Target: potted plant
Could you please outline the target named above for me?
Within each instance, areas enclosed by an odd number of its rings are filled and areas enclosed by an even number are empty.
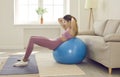
[[[47,12],[46,8],[43,8],[39,7],[36,11],[38,15],[40,15],[41,16],[40,21],[41,24],[43,24],[43,14]]]

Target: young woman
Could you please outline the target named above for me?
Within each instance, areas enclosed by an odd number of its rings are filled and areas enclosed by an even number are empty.
[[[28,65],[28,59],[31,54],[32,50],[33,50],[34,44],[36,44],[40,46],[48,48],[52,50],[54,50],[56,48],[62,43],[76,36],[78,32],[78,29],[77,22],[76,18],[70,15],[66,15],[62,18],[59,18],[58,21],[65,31],[60,37],[54,40],[49,39],[44,37],[38,36],[32,36],[29,41],[28,48],[27,46],[26,52],[22,60],[19,61],[12,66],[24,66]]]

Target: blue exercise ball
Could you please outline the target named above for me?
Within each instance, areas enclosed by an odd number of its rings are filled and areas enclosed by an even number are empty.
[[[84,42],[80,39],[75,37],[76,38],[73,38],[69,40],[66,41],[56,48],[53,53],[53,56],[56,61],[57,62],[65,64],[78,64],[79,63],[85,58],[86,54],[86,46]]]

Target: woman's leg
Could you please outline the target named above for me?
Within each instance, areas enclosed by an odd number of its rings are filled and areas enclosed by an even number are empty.
[[[23,61],[27,61],[29,57],[30,56],[34,46],[34,44],[36,44],[40,46],[45,47],[51,49],[53,49],[57,44],[56,40],[52,40],[54,41],[48,39],[44,37],[38,36],[32,36],[29,41],[28,47],[27,47],[25,55],[23,59]]]
[[[29,41],[26,51],[25,55],[24,56],[23,61],[28,61],[28,59],[33,49],[34,45],[35,42],[37,37],[36,36],[32,36]],[[35,37],[36,37],[36,38],[35,39]]]
[[[28,47],[27,47],[25,55],[23,59],[24,60],[22,60],[19,62],[14,64],[14,66],[26,66],[28,63],[28,59],[33,49],[35,43],[36,44],[40,46],[47,47],[45,48],[53,49],[57,47],[61,42],[58,40],[50,40],[44,37],[36,36],[32,36],[29,41]]]
[[[29,41],[26,51],[26,52],[24,56],[23,61],[28,61],[28,59],[31,54],[33,50],[34,44],[38,44],[37,45],[41,44],[42,45],[43,40],[46,39],[46,38],[38,36],[32,36]]]

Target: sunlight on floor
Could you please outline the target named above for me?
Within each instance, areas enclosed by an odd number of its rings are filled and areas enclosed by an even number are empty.
[[[7,53],[5,52],[0,52],[0,55],[5,54]]]
[[[24,55],[26,53],[24,52],[17,52],[15,53],[11,54],[13,55]],[[35,54],[39,52],[40,51],[33,51],[32,54]]]

